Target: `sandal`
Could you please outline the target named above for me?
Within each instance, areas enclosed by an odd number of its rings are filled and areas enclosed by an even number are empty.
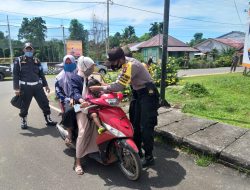
[[[74,144],[73,144],[71,139],[67,137],[65,139],[65,145],[70,148],[74,148]]]
[[[79,175],[83,175],[84,173],[84,172],[81,166],[79,165],[75,166],[75,169],[74,169],[78,176]]]

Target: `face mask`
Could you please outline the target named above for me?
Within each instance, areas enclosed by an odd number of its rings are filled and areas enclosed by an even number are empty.
[[[114,71],[116,71],[122,68],[122,64],[119,64],[119,60],[118,63],[114,65],[111,65],[111,69]]]
[[[25,56],[28,57],[32,57],[33,56],[33,52],[25,52]]]
[[[73,72],[76,68],[76,64],[74,63],[70,63],[72,64],[64,64],[64,71],[69,72]]]
[[[93,73],[93,69],[92,68],[88,68],[84,73],[84,74],[87,78],[89,76]]]

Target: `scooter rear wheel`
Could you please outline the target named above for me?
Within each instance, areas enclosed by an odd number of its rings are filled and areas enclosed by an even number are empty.
[[[120,161],[119,165],[121,170],[124,174],[129,180],[134,180],[132,181],[138,180],[141,175],[142,167],[140,159],[138,154],[134,152],[129,149],[124,147],[121,151],[120,154]]]

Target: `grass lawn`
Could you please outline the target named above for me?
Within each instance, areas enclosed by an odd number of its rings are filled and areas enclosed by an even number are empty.
[[[180,106],[183,112],[213,120],[237,126],[246,128],[250,128],[250,77],[246,77],[239,73],[235,74],[231,74],[215,75],[195,77],[183,78],[180,81],[178,86],[170,87],[166,88],[166,99],[173,105]],[[198,97],[189,93],[183,91],[183,87],[187,83],[200,83],[208,90],[209,94],[202,97]]]

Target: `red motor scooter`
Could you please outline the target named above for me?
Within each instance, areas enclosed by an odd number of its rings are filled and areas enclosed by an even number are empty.
[[[121,170],[128,179],[132,180],[136,180],[140,178],[142,168],[140,158],[138,154],[138,149],[136,145],[133,140],[133,133],[134,133],[132,125],[127,117],[125,112],[118,106],[119,102],[122,100],[123,96],[121,93],[111,93],[107,94],[103,94],[100,98],[89,100],[91,104],[88,108],[82,108],[83,112],[87,113],[88,109],[96,109],[100,120],[106,131],[105,131],[97,136],[96,142],[99,148],[99,153],[92,153],[87,156],[94,159],[103,164],[107,165],[118,161]],[[64,128],[57,124],[57,128],[60,134],[63,139],[67,136],[67,132]],[[92,127],[97,128],[93,122],[91,122]],[[77,133],[77,127],[74,132]]]

